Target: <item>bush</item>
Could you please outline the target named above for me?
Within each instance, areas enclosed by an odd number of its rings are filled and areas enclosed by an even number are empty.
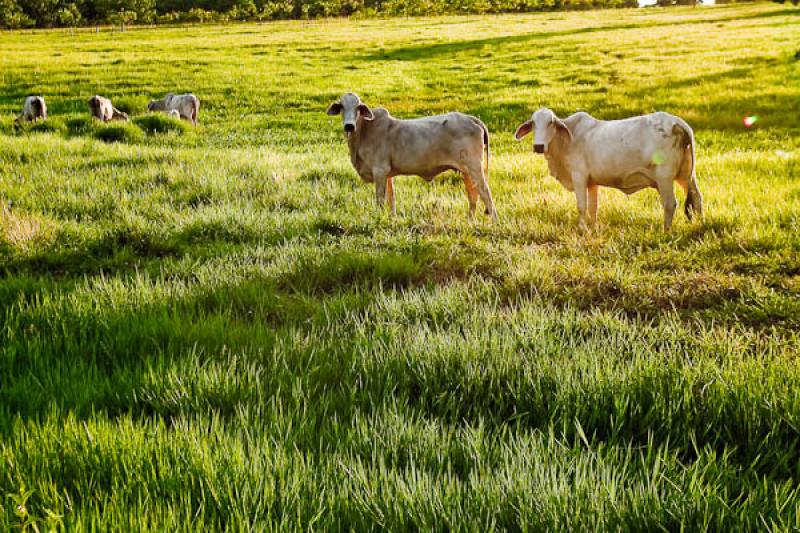
[[[64,125],[61,121],[54,119],[49,119],[51,120],[36,122],[31,126],[29,131],[33,133],[62,133],[64,130]]]
[[[47,119],[49,120],[34,122],[35,123],[26,122],[14,123],[14,131],[21,134],[28,133],[63,133],[65,129],[64,123],[58,119]]]
[[[144,139],[144,134],[141,129],[130,123],[113,123],[101,127],[96,130],[94,134],[95,138],[107,142],[128,142],[128,143],[140,141]]]
[[[26,14],[16,0],[0,0],[0,27],[8,28],[12,29],[29,27],[34,25],[35,21]]]
[[[0,27],[14,28],[32,26],[43,27],[75,25],[88,22],[124,25],[156,22],[169,24],[182,23],[221,23],[232,20],[301,19],[331,16],[348,16],[365,17],[433,15],[465,13],[495,13],[585,9],[636,6],[635,0],[205,0],[198,2],[183,0],[95,0],[91,2],[64,0],[0,0]],[[694,3],[695,0],[658,0],[659,5]],[[774,0],[782,3],[786,1],[797,4],[798,0]],[[719,4],[740,0],[717,0]]]
[[[172,132],[176,132],[180,134],[190,131],[191,127],[188,122],[170,117],[168,115],[157,113],[151,113],[137,118],[132,121],[149,135]]]
[[[84,135],[90,132],[94,129],[93,119],[85,116],[77,117],[67,120],[66,127],[67,133],[72,136]]]
[[[149,99],[144,96],[127,96],[112,100],[114,107],[130,116],[141,113],[146,112]]]

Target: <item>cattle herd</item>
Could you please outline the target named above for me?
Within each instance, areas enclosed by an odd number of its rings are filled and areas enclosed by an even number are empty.
[[[677,182],[686,193],[685,214],[690,220],[694,214],[702,217],[702,197],[697,186],[695,166],[695,140],[691,127],[681,118],[662,112],[619,120],[599,120],[584,112],[578,112],[562,120],[551,109],[541,108],[515,130],[514,137],[519,140],[534,132],[534,152],[545,155],[551,175],[576,196],[581,228],[585,229],[596,224],[599,186],[610,187],[631,194],[645,188],[657,188],[664,211],[664,229],[669,232],[677,204],[673,182]],[[393,178],[399,175],[417,175],[429,180],[450,169],[462,174],[469,202],[469,217],[473,218],[479,195],[489,216],[496,220],[497,216],[488,181],[489,161],[489,129],[479,118],[458,112],[405,120],[395,118],[384,108],[371,109],[356,94],[348,93],[327,108],[328,115],[341,115],[353,167],[364,181],[374,183],[378,205],[388,202],[390,210],[395,213]],[[171,93],[159,100],[152,100],[147,107],[148,111],[162,113],[197,124],[200,101],[194,94],[175,95]],[[87,101],[92,117],[105,122],[130,120],[128,115],[116,109],[108,98],[96,95]],[[47,106],[42,96],[28,96],[18,120],[32,122],[47,119]]]
[[[199,98],[192,94],[177,95],[170,93],[163,98],[151,101],[147,107],[148,111],[157,111],[165,113],[172,117],[187,120],[196,125],[200,104]],[[91,116],[104,122],[117,121],[129,121],[129,115],[115,108],[110,99],[95,94],[87,102]],[[47,107],[43,96],[27,96],[24,102],[22,113],[16,118],[16,122],[34,122],[47,119]]]

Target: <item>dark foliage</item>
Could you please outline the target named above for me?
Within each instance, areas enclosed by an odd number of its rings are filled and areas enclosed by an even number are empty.
[[[630,7],[638,5],[635,0],[332,0],[0,0],[0,27],[11,28],[40,27],[63,27],[96,24],[124,25],[128,24],[225,22],[231,20],[261,20],[348,16],[356,14],[363,16],[408,16],[465,13],[492,13]],[[659,5],[695,3],[695,0],[659,0]]]

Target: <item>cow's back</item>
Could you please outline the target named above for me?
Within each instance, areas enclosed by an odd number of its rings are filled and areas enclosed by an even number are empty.
[[[446,114],[405,120],[397,120],[399,135],[404,144],[409,144],[409,140],[419,141],[410,144],[419,144],[423,142],[427,145],[429,149],[434,149],[440,152],[444,151],[462,149],[462,145],[482,139],[482,129],[474,119],[468,115],[456,112]]]
[[[432,177],[447,168],[458,168],[461,162],[474,150],[482,150],[483,129],[469,116],[462,113],[453,112],[448,114],[404,120],[396,120],[392,128],[395,133],[392,144],[392,166],[397,172],[419,174],[425,177]]]
[[[373,120],[363,120],[353,146],[357,153],[354,164],[363,177],[366,169],[388,166],[392,175],[407,174],[416,174],[429,179],[445,170],[452,168],[456,169],[462,166],[462,162],[473,150],[482,150],[482,129],[470,116],[460,113],[454,113],[409,119],[395,119],[383,108],[372,109]]]
[[[576,132],[570,151],[582,161],[595,180],[607,181],[610,186],[623,176],[641,170],[647,172],[659,165],[674,165],[680,161],[681,151],[675,149],[673,128],[678,123],[675,117],[666,113],[659,112],[650,114],[618,120],[605,121],[596,119],[581,131]],[[645,184],[636,182],[629,187],[621,183],[617,185],[623,190],[632,188],[637,190]]]
[[[43,98],[39,96],[28,96],[25,100],[23,108],[23,114],[27,120],[34,120],[41,117],[42,118],[46,116],[46,105]]]

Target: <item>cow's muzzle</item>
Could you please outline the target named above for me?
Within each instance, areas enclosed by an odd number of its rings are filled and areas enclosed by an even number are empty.
[[[536,153],[543,154],[545,151],[545,146],[542,144],[535,144],[534,147],[534,152]]]
[[[349,123],[344,125],[344,130],[346,133],[350,133],[354,132],[355,128],[355,125]]]

